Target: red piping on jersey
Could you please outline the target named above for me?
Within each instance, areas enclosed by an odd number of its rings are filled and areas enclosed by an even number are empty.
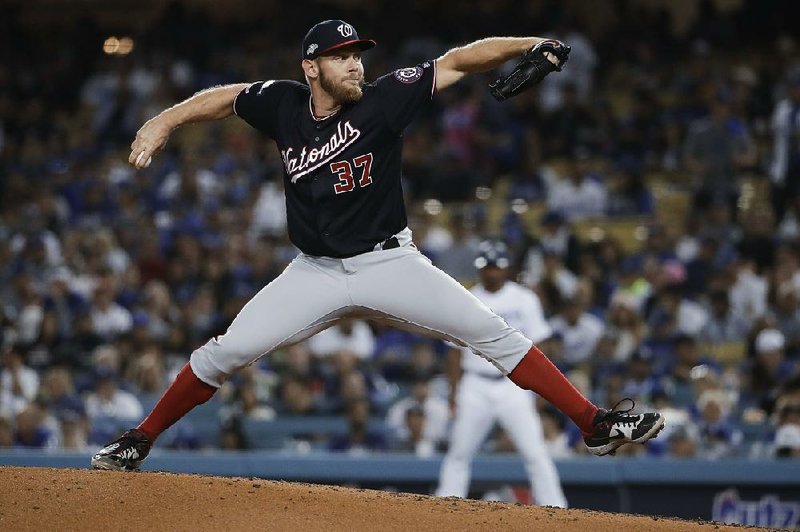
[[[326,120],[331,117],[336,115],[341,109],[341,106],[333,112],[328,115],[318,118],[315,113],[313,109],[312,101],[312,97],[310,94],[309,99],[309,108],[311,116],[313,120],[318,122]]]

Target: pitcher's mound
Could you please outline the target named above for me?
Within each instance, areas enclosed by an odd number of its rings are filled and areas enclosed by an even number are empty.
[[[18,531],[61,530],[134,530],[138,532],[161,530],[219,530],[226,532],[243,530],[298,531],[401,531],[526,530],[593,532],[630,530],[669,531],[742,530],[737,527],[640,516],[632,516],[580,510],[568,510],[384,492],[286,482],[162,473],[122,473],[86,470],[0,467],[0,530]]]

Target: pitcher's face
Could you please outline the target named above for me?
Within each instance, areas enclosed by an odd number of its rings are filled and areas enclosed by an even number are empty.
[[[364,82],[364,70],[361,60],[361,52],[357,49],[345,47],[340,50],[320,57],[316,59],[318,65],[320,85],[338,104],[354,103],[360,100],[363,94],[362,89]]]

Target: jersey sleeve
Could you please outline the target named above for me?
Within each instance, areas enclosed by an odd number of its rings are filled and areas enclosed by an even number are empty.
[[[416,66],[398,69],[379,78],[376,82],[376,87],[382,96],[383,111],[389,125],[394,131],[402,132],[426,103],[430,102],[434,93],[436,81],[436,66],[435,61],[427,61]]]
[[[250,84],[237,95],[234,101],[234,113],[260,132],[274,138],[277,125],[278,110],[282,99],[292,88],[291,82],[275,80],[261,81]]]

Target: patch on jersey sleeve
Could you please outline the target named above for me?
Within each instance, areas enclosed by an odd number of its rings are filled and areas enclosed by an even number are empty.
[[[423,71],[422,67],[417,66],[413,67],[399,69],[394,72],[394,77],[399,81],[403,83],[409,84],[413,83],[417,81],[422,77]]]

